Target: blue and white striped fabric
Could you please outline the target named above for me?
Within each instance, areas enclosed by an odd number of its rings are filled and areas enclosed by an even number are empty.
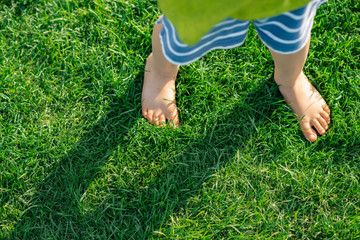
[[[181,42],[175,29],[171,22],[164,16],[156,24],[162,23],[163,27],[160,34],[160,38],[163,52],[168,61],[177,65],[185,65],[193,62],[212,50],[219,49],[227,49],[236,47],[242,45],[245,40],[250,21],[246,21],[228,18],[216,25],[196,44],[190,46]],[[262,42],[269,48],[277,53],[286,54],[294,53],[302,49],[309,39],[314,18],[316,14],[317,8],[328,0],[313,0],[304,7],[273,17],[262,19],[254,20],[253,23]]]

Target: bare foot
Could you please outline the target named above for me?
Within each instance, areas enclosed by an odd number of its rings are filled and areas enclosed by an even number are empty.
[[[175,126],[179,125],[178,113],[175,101],[175,85],[176,73],[167,74],[163,74],[156,71],[154,66],[152,53],[147,60],[145,68],[144,80],[142,92],[142,114],[151,124],[158,125],[162,126],[167,120],[171,125]]]
[[[283,84],[279,86],[279,90],[293,111],[295,112],[300,123],[299,123],[304,135],[308,140],[312,142],[316,141],[317,137],[316,131],[321,135],[325,134],[326,131],[330,122],[330,110],[325,101],[317,90],[313,86],[306,77],[302,71],[298,78],[293,85],[289,86]]]

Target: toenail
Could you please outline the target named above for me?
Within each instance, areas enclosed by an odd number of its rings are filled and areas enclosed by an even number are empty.
[[[316,136],[314,135],[310,135],[308,140],[312,141],[312,140],[316,138]]]

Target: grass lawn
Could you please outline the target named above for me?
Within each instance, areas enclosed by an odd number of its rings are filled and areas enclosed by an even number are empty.
[[[251,27],[244,45],[236,49],[213,51],[195,63],[181,68],[177,83],[177,101],[180,112],[181,127],[177,129],[153,127],[141,115],[141,91],[145,59],[151,51],[151,33],[153,25],[160,14],[155,0],[0,0],[0,239],[268,239],[360,239],[360,4],[358,0],[330,1],[319,9],[312,34],[310,52],[305,68],[306,75],[319,90],[332,110],[330,131],[312,144],[303,137],[293,113],[283,100],[272,78],[273,66],[270,54]]]

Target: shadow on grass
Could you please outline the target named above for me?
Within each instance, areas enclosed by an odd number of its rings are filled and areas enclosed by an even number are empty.
[[[31,8],[39,2],[38,0],[0,0],[0,5],[5,5],[9,7],[14,6],[14,11],[17,16],[21,16],[24,11]]]
[[[224,114],[214,122],[212,131],[200,138],[184,137],[181,132],[170,136],[171,143],[167,141],[162,142],[158,139],[162,146],[156,145],[150,139],[144,141],[144,146],[139,146],[136,151],[148,151],[152,160],[164,158],[158,154],[168,154],[162,170],[158,172],[156,176],[148,181],[140,176],[136,179],[125,183],[123,187],[108,186],[107,196],[99,206],[95,206],[95,210],[88,213],[83,209],[83,203],[82,199],[95,177],[99,176],[104,166],[115,151],[127,152],[131,140],[127,137],[130,129],[134,128],[139,117],[138,100],[135,94],[131,97],[126,96],[113,99],[108,112],[85,134],[79,143],[68,152],[50,172],[33,197],[28,207],[15,227],[10,239],[144,239],[148,239],[169,219],[170,215],[177,212],[184,207],[188,199],[196,195],[206,181],[229,161],[241,147],[241,143],[245,142],[256,132],[251,123],[247,126],[235,126],[237,119],[233,119],[232,114]],[[261,108],[263,104],[254,100],[265,92],[263,84],[249,94],[252,104]],[[128,153],[134,158],[130,161],[139,162],[138,166],[144,163],[144,172],[151,171],[151,167],[147,166],[143,157]],[[125,94],[139,92],[141,87],[133,83],[140,82],[138,78],[128,86]],[[237,106],[232,111],[240,111],[246,119],[248,114],[254,115],[253,109]],[[267,113],[255,115],[255,124],[264,121]],[[231,139],[227,136],[230,131],[235,136],[242,136],[237,139]],[[165,130],[155,129],[161,137]],[[132,98],[134,104],[129,104],[129,98]],[[153,148],[160,147],[162,151]]]

